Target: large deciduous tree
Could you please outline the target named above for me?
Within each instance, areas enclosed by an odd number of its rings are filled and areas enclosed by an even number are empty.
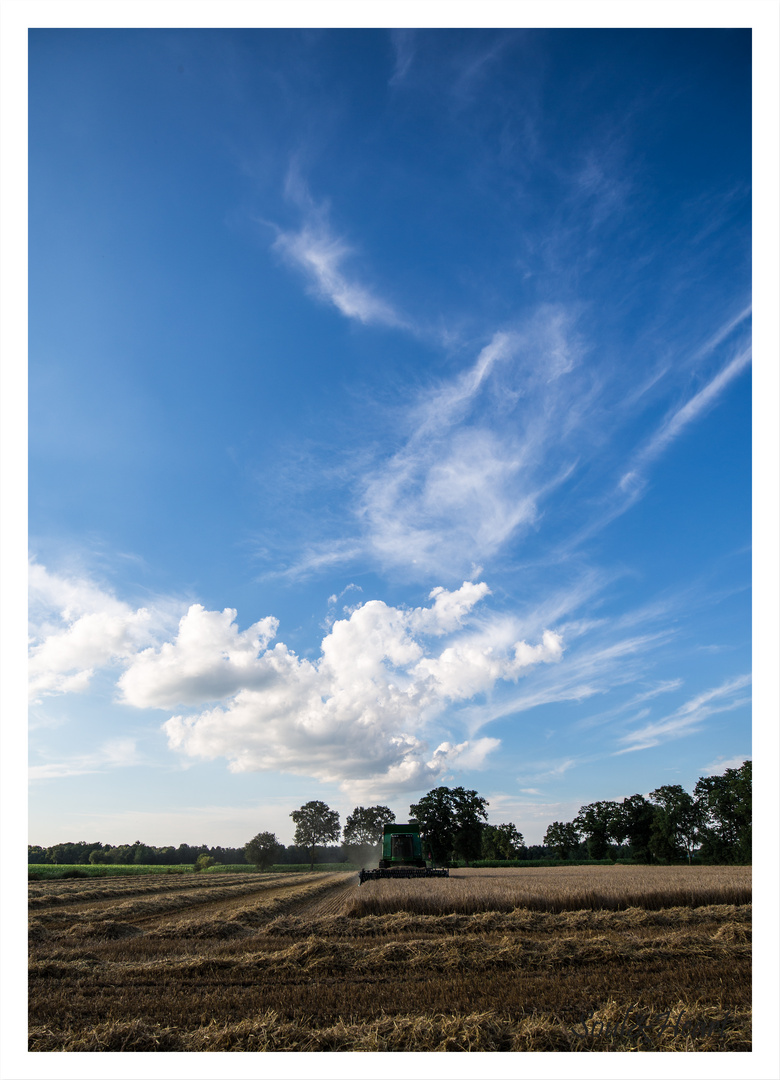
[[[244,855],[247,863],[254,864],[261,872],[274,863],[282,851],[282,846],[272,832],[262,832],[257,835],[244,846]]]
[[[653,824],[657,809],[639,793],[627,798],[620,804],[617,829],[621,843],[627,840],[630,845],[632,857],[646,863],[652,862],[653,856],[650,844]]]
[[[618,804],[612,801],[600,801],[582,807],[574,820],[575,824],[587,838],[589,856],[593,859],[600,860],[608,856],[611,842],[619,842],[620,832],[620,815]]]
[[[577,825],[573,822],[564,823],[555,821],[548,827],[543,840],[544,845],[553,849],[560,859],[569,859],[577,850],[581,842],[581,835]]]
[[[702,842],[701,855],[706,860],[731,863],[750,863],[752,859],[752,762],[747,759],[739,769],[729,768],[722,775],[700,778],[694,789],[694,795],[701,814],[700,830]]]
[[[435,862],[449,862],[454,846],[455,821],[450,789],[443,786],[431,790],[416,803],[410,805],[410,817],[419,823],[425,838],[425,843]]]
[[[692,853],[702,819],[702,811],[693,798],[681,785],[665,785],[649,793],[649,798],[657,807],[651,831],[650,848],[659,859],[669,862],[684,855],[691,862]]]
[[[395,815],[387,806],[378,805],[369,807],[357,806],[347,818],[343,833],[343,841],[348,847],[361,848],[376,847],[382,840],[385,825],[395,822]]]
[[[524,846],[524,840],[522,835],[516,828],[513,823],[503,823],[498,825],[487,825],[482,829],[481,844],[481,857],[490,860],[511,860],[516,858]]]
[[[487,801],[475,791],[458,787],[453,789],[439,787],[432,790],[417,803],[410,806],[410,816],[419,822],[426,839],[426,844],[436,862],[448,862],[453,855],[463,858],[467,864],[480,855],[482,831],[487,820]]]
[[[296,844],[306,849],[312,870],[316,855],[316,847],[323,844],[337,842],[340,834],[340,820],[338,812],[330,809],[324,802],[315,800],[307,803],[298,810],[290,812],[296,827],[294,840]]]

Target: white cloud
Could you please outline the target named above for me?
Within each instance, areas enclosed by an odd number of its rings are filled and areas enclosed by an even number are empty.
[[[348,592],[352,591],[363,592],[362,587],[350,582],[339,594],[333,594],[328,597],[328,610],[324,620],[320,624],[321,628],[329,630],[335,621],[336,617],[336,610],[335,606]],[[343,604],[342,609],[343,613],[350,615],[361,606],[361,600],[352,605]]]
[[[55,616],[66,622],[73,622],[83,615],[101,611],[110,614],[123,614],[129,609],[126,605],[88,579],[75,577],[65,577],[49,572],[44,566],[31,559],[28,569],[28,587],[31,618],[40,622],[48,617]]]
[[[697,393],[665,419],[663,423],[634,458],[631,468],[621,478],[620,489],[630,495],[635,495],[641,490],[643,483],[641,472],[642,468],[661,455],[686,427],[713,406],[720,395],[726,388],[750,363],[752,356],[751,346],[743,349],[727,364]],[[740,320],[733,320],[728,326],[729,330]],[[715,343],[721,339],[716,334]]]
[[[488,691],[499,680],[515,679],[526,669],[539,662],[554,662],[562,657],[562,642],[556,634],[546,631],[540,644],[534,647],[522,642],[515,645],[511,656],[502,650],[497,651],[492,643],[488,643],[484,633],[470,639],[461,640],[444,650],[438,657],[422,659],[418,667],[430,674],[446,696],[452,700],[467,700],[476,694]]]
[[[752,316],[752,305],[748,304],[732,318],[719,327],[694,355],[693,359],[698,360],[706,356],[731,335],[733,331]]]
[[[752,752],[747,753],[728,758],[720,757],[701,767],[701,776],[723,775],[729,769],[740,769],[746,760],[752,760]]]
[[[87,690],[96,669],[128,659],[151,640],[161,621],[160,615],[145,608],[134,609],[86,579],[64,577],[50,573],[38,563],[32,562],[29,568],[30,602],[30,640],[29,679],[30,697],[35,702],[48,695],[62,693],[80,693]]]
[[[664,742],[691,734],[700,729],[703,722],[710,715],[734,709],[750,703],[750,697],[740,697],[734,696],[752,682],[752,675],[745,675],[727,681],[720,686],[697,695],[666,717],[648,724],[622,737],[619,741],[626,745],[615,753],[622,754],[652,747]]]
[[[279,232],[273,246],[290,262],[304,272],[315,294],[321,299],[332,304],[345,316],[365,324],[382,324],[392,326],[404,326],[404,321],[390,305],[375,295],[370,288],[349,276],[344,267],[354,252],[345,241],[333,234],[322,213],[317,213],[296,232]]]
[[[30,781],[53,779],[103,772],[107,769],[137,765],[141,761],[137,750],[135,740],[131,738],[117,738],[107,742],[96,751],[90,754],[74,755],[62,761],[31,766],[28,771]]]
[[[196,758],[227,758],[232,771],[274,770],[310,775],[358,794],[425,788],[451,768],[479,768],[499,741],[492,739],[440,743],[432,754],[425,737],[450,702],[466,700],[492,687],[499,680],[516,680],[536,664],[559,661],[563,647],[557,636],[548,632],[536,647],[508,639],[501,620],[484,618],[478,628],[463,632],[473,608],[488,591],[485,586],[467,582],[453,593],[434,589],[431,607],[401,610],[372,599],[335,624],[322,642],[321,657],[316,663],[297,656],[281,642],[247,664],[245,684],[227,704],[192,716],[176,715],[164,724],[171,747]],[[160,688],[154,678],[138,695],[138,699],[151,704]],[[437,653],[430,652],[431,640],[445,637],[444,648]],[[164,701],[174,693],[171,680],[164,685]],[[189,689],[190,677],[182,674],[182,684]],[[146,672],[139,667],[137,688]]]
[[[523,782],[532,779],[536,781],[547,779],[558,779],[578,764],[578,759],[569,757],[555,761],[535,762],[530,769],[517,778],[519,782]]]
[[[519,794],[489,793],[489,819],[491,824],[512,821],[523,835],[526,845],[541,844],[547,829],[553,821],[571,821],[577,814],[582,804],[575,800],[560,801],[545,797],[538,788],[520,788]]]
[[[684,684],[681,678],[661,682],[649,689],[633,696],[628,700],[613,708],[580,720],[577,725],[580,728],[587,728],[604,723],[637,706],[656,697],[661,694],[673,692]],[[650,710],[641,710],[645,713]]]
[[[32,580],[36,613],[31,651],[31,681],[36,694],[84,692],[98,668],[121,668],[117,683],[121,702],[140,708],[199,707],[197,715],[173,715],[164,726],[171,747],[192,758],[227,758],[232,771],[276,769],[338,783],[359,793],[422,789],[452,770],[479,769],[499,744],[495,738],[453,738],[443,719],[448,707],[491,691],[498,682],[515,682],[535,666],[560,661],[564,647],[558,634],[540,629],[537,643],[527,644],[514,617],[475,611],[490,591],[485,583],[465,582],[457,589],[433,588],[427,605],[409,609],[372,600],[350,609],[328,629],[316,662],[296,655],[281,641],[270,647],[279,623],[270,615],[241,631],[235,610],[210,611],[195,603],[171,626],[171,605],[136,609],[88,581],[57,576],[34,564]],[[102,750],[54,764],[35,765],[31,774],[35,779],[92,772],[133,760],[127,745]],[[360,590],[353,582],[340,594]],[[342,597],[332,594],[331,607]]]
[[[668,641],[671,635],[667,632],[609,639],[616,628],[608,626],[598,638],[585,648],[572,647],[561,669],[536,671],[532,688],[501,695],[500,699],[477,708],[470,706],[465,709],[463,718],[471,736],[493,721],[521,714],[539,706],[559,702],[581,702],[632,682],[643,675],[650,650]]]
[[[548,306],[521,331],[497,333],[480,352],[474,364],[454,378],[424,393],[409,411],[407,433],[401,448],[366,477],[359,513],[368,546],[383,564],[412,568],[418,574],[438,573],[455,574],[495,554],[522,530],[532,527],[538,520],[540,503],[568,476],[580,452],[574,435],[592,422],[587,416],[590,397],[578,373],[580,350],[564,312]]]
[[[257,658],[275,635],[278,627],[278,620],[268,616],[240,633],[234,623],[238,613],[231,608],[222,612],[208,611],[195,603],[181,619],[176,640],[164,643],[159,650],[149,648],[138,654],[118,682],[124,701],[138,707],[170,707],[179,704],[199,704],[232,696],[240,689],[263,682],[265,674]]]
[[[413,61],[415,54],[414,30],[394,29],[390,31],[391,41],[395,55],[394,69],[389,81],[389,86],[398,85],[404,81]]]

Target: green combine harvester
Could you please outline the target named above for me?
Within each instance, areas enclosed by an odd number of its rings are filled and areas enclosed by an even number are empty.
[[[384,826],[382,858],[377,869],[366,870],[361,868],[359,875],[359,884],[369,881],[384,878],[416,878],[449,877],[449,868],[435,868],[428,865],[423,852],[423,844],[418,823],[412,822],[407,824],[393,824]]]

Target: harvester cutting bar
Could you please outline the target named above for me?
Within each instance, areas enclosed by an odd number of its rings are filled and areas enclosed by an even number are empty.
[[[362,869],[359,873],[359,885],[367,881],[389,878],[393,879],[402,878],[416,878],[449,877],[449,869],[406,866],[387,867],[368,870]]]

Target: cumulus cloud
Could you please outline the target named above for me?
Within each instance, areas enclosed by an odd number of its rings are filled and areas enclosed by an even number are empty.
[[[257,660],[258,653],[264,650],[277,631],[279,620],[268,616],[240,633],[235,623],[237,612],[232,608],[221,612],[209,611],[195,603],[180,620],[176,641],[163,643],[159,650],[151,647],[138,654],[118,682],[125,702],[138,707],[170,707],[180,704],[198,704],[231,696],[242,688],[263,680],[264,674]]]
[[[499,682],[514,683],[534,667],[559,661],[564,650],[560,635],[544,629],[531,645],[522,638],[517,618],[477,609],[491,591],[484,582],[465,581],[459,589],[433,588],[425,605],[407,609],[372,600],[345,610],[345,616],[329,625],[316,660],[299,656],[283,642],[274,642],[279,622],[270,615],[241,630],[236,610],[211,611],[192,603],[175,626],[153,606],[135,609],[91,582],[57,576],[34,564],[31,578],[37,615],[29,665],[33,695],[82,692],[99,668],[121,669],[116,683],[120,702],[139,708],[172,709],[181,705],[198,711],[174,715],[163,725],[171,748],[193,758],[226,758],[232,771],[280,770],[338,783],[360,797],[426,787],[452,770],[479,769],[499,744],[495,738],[453,737],[461,706],[482,694],[489,694]],[[95,771],[128,758],[125,746],[115,763],[107,749],[56,765],[36,766],[32,776],[39,778]],[[342,594],[359,590],[353,583]]]
[[[128,659],[152,639],[160,617],[146,608],[135,609],[86,579],[65,577],[51,573],[37,562],[31,562],[29,569],[31,627],[30,632],[29,689],[31,700],[37,702],[47,695],[63,693],[81,693],[88,689],[96,669]]]
[[[280,642],[247,664],[244,686],[226,703],[191,716],[175,715],[164,724],[171,747],[191,756],[207,759],[227,757],[231,771],[277,770],[304,774],[337,783],[353,793],[418,789],[430,784],[451,768],[479,768],[499,741],[488,738],[458,742],[444,740],[431,752],[426,735],[449,704],[467,700],[490,689],[499,680],[516,680],[537,664],[561,659],[563,645],[557,635],[547,631],[537,646],[509,640],[490,617],[474,628],[466,627],[474,607],[487,593],[487,586],[467,582],[453,593],[436,588],[429,608],[399,609],[373,599],[334,624],[324,639],[317,662],[299,657]],[[154,679],[143,691],[140,699],[149,704],[160,690]],[[169,680],[163,690],[165,702],[174,691]],[[434,651],[432,642],[445,637],[444,648]],[[139,667],[136,678],[142,683],[145,672]]]

